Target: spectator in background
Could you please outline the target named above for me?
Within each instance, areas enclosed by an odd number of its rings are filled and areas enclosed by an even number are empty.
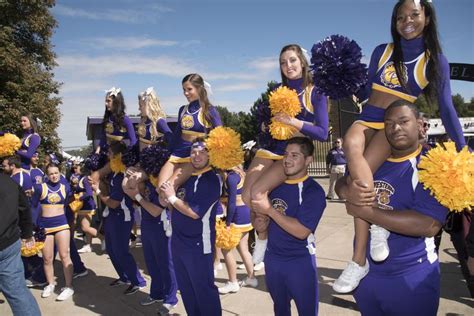
[[[342,146],[342,138],[337,138],[334,143],[334,147],[330,149],[326,157],[327,174],[330,174],[330,179],[329,190],[326,199],[333,200],[336,194],[335,191],[335,185],[338,179],[342,178],[344,176],[346,168],[346,164],[347,164],[344,152]]]
[[[42,315],[35,299],[26,286],[23,265],[20,258],[21,243],[24,243],[27,248],[31,248],[34,244],[34,239],[32,233],[32,221],[28,199],[16,183],[6,175],[0,174],[0,201],[2,201],[0,228],[0,290],[4,295],[10,305],[14,315],[31,316]]]

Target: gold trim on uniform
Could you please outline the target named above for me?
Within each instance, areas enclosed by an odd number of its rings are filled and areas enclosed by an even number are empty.
[[[189,157],[180,157],[171,155],[167,162],[176,163],[174,164],[183,163],[189,163],[191,162],[191,158]]]
[[[278,155],[273,153],[268,150],[264,149],[258,149],[255,155],[255,157],[272,160],[282,160],[283,158],[283,156],[282,155]]]
[[[364,126],[368,127],[372,129],[380,130],[384,129],[384,122],[368,122],[361,120],[356,120],[354,123],[360,124]]]
[[[194,121],[193,116],[186,113],[181,117],[180,123],[183,130],[186,130],[192,128],[194,125]]]

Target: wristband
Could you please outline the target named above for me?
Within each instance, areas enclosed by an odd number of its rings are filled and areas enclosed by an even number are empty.
[[[175,204],[178,199],[176,195],[173,195],[167,198],[170,204],[171,203],[173,205]]]
[[[98,195],[102,192],[100,191],[102,190],[98,189],[95,191],[96,195]]]
[[[142,202],[140,201],[143,200],[143,198],[140,193],[138,193],[135,195],[135,199],[138,203]]]

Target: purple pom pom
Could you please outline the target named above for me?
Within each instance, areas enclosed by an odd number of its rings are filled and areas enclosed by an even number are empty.
[[[159,173],[162,167],[170,157],[170,153],[164,141],[160,141],[153,145],[143,149],[140,153],[140,166],[146,173],[150,175],[157,176]]]
[[[271,111],[269,105],[269,97],[270,93],[277,89],[281,85],[273,81],[268,83],[268,87],[265,93],[262,94],[260,98],[256,102],[256,115],[259,128],[259,133],[257,136],[257,141],[260,148],[268,148],[272,140],[269,130],[269,126],[271,122]]]
[[[106,165],[108,158],[105,152],[102,151],[98,154],[97,154],[93,152],[85,159],[84,163],[86,167],[87,168],[92,171],[95,171],[100,169],[104,166]]]
[[[313,45],[312,50],[311,67],[313,71],[313,77],[316,91],[329,97],[336,100],[355,94],[367,81],[367,69],[366,64],[361,63],[361,49],[356,42],[340,35],[331,35],[331,36]]]
[[[136,165],[139,161],[139,153],[138,142],[136,145],[128,147],[124,153],[122,155],[122,159],[121,157],[122,162],[126,167],[130,167]]]
[[[34,237],[36,241],[43,242],[45,241],[46,237],[45,229],[43,228],[36,227],[35,231],[34,232]]]

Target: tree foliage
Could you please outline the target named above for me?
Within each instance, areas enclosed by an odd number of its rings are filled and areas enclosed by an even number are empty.
[[[54,29],[57,24],[49,10],[55,5],[55,0],[1,0],[0,5],[0,111],[0,129],[13,132],[21,136],[20,118],[22,114],[31,113],[33,117],[41,119],[42,125],[40,132],[42,139],[40,148],[44,151],[56,151],[59,144],[59,140],[56,131],[60,119],[58,89],[61,84],[55,81],[52,69],[56,66],[55,57],[50,40]]]
[[[465,102],[464,98],[460,94],[456,94],[452,96],[453,105],[459,117],[474,117],[474,98],[471,98],[470,102]],[[420,111],[430,118],[440,118],[438,103],[429,103],[426,97],[422,94],[416,101],[415,103]]]
[[[241,111],[237,113],[231,112],[226,108],[221,106],[216,107],[221,117],[223,125],[232,128],[236,131],[241,134],[241,142],[245,143],[251,140],[258,141],[262,133],[258,121],[259,113],[258,105],[264,103],[268,104],[268,99],[269,93],[275,89],[277,83],[273,81],[267,83],[267,90],[261,94],[260,98],[256,100],[250,109],[250,113]]]

